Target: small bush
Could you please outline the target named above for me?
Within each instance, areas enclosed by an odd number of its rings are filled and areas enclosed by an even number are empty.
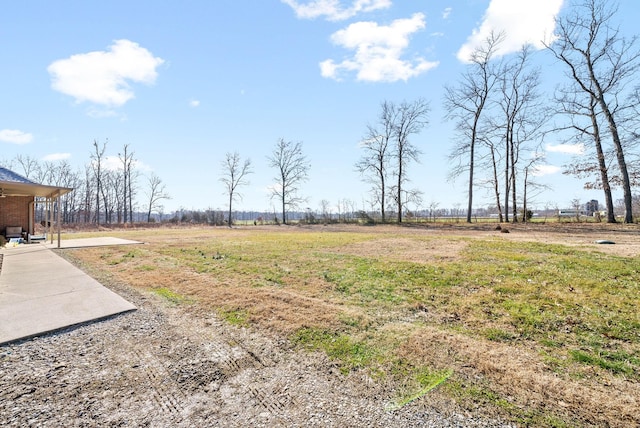
[[[359,211],[357,214],[358,219],[365,224],[370,225],[371,225],[375,224],[375,220],[367,213],[364,211]]]

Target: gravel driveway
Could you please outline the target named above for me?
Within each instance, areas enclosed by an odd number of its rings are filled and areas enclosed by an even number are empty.
[[[438,410],[430,405],[428,396],[394,412],[384,411],[392,392],[358,374],[344,375],[322,355],[295,351],[286,341],[266,337],[250,330],[227,326],[213,315],[199,312],[192,306],[170,306],[153,295],[145,295],[123,284],[109,287],[139,307],[137,311],[41,337],[0,347],[0,425],[17,427],[102,426],[165,426],[177,427],[232,426],[413,427],[484,427],[509,425],[468,415],[441,405]]]

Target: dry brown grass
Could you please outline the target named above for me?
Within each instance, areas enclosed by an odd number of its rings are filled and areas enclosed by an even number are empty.
[[[467,245],[467,241],[450,239],[444,240],[436,238],[425,240],[418,240],[405,237],[395,237],[391,238],[385,238],[361,242],[336,249],[336,253],[348,254],[379,259],[405,261],[419,263],[431,263],[435,261],[445,261],[458,259],[459,254]]]
[[[637,377],[626,378],[591,365],[583,365],[555,355],[549,360],[547,353],[551,352],[536,339],[523,337],[504,342],[490,340],[477,333],[490,328],[518,332],[508,321],[508,315],[483,304],[496,298],[493,287],[471,285],[460,277],[460,284],[447,288],[454,308],[447,295],[433,295],[434,304],[408,301],[386,301],[387,295],[371,302],[354,295],[345,296],[332,281],[323,276],[323,269],[339,270],[344,257],[356,257],[374,266],[395,262],[424,265],[445,270],[451,263],[463,261],[468,247],[473,241],[536,242],[555,243],[580,250],[624,257],[637,257],[640,253],[640,229],[634,226],[612,225],[509,225],[510,234],[500,234],[490,225],[468,227],[458,225],[439,227],[264,227],[231,229],[227,228],[109,231],[109,235],[145,241],[144,246],[83,249],[74,256],[123,282],[142,289],[165,287],[196,302],[191,310],[216,308],[222,311],[243,311],[251,325],[272,335],[290,336],[301,329],[312,328],[349,334],[354,340],[374,344],[387,360],[376,364],[383,369],[400,361],[412,368],[454,369],[454,377],[433,396],[443,400],[454,398],[472,409],[480,405],[484,412],[495,411],[535,425],[640,426],[640,385]],[[566,290],[553,291],[552,277],[543,285],[553,299],[563,297]],[[638,351],[638,343],[610,343],[633,354]],[[596,239],[612,239],[617,245],[596,245]]]
[[[473,338],[427,326],[406,341],[399,352],[406,357],[437,365],[451,367],[469,382],[480,379],[482,385],[503,397],[508,397],[509,405],[520,407],[524,411],[550,409],[558,419],[587,425],[628,427],[637,425],[640,394],[640,384],[599,372],[597,376],[594,369],[586,368],[581,379],[576,379],[551,371],[541,358],[534,344],[510,345]]]

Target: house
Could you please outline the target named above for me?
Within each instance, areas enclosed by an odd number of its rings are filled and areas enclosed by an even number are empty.
[[[57,210],[57,219],[53,217],[57,203],[62,195],[69,193],[74,189],[36,183],[6,168],[0,167],[0,233],[6,236],[8,227],[12,236],[19,227],[25,237],[35,234],[35,203],[45,203],[47,207],[48,218],[46,222],[47,230],[51,235],[50,226],[57,226],[58,236],[58,247],[60,236],[60,211]]]

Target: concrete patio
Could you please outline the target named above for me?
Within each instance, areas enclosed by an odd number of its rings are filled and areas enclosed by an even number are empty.
[[[52,243],[22,244],[15,246],[9,244],[0,250],[0,344],[39,335],[74,325],[96,320],[120,313],[135,310],[135,306],[105,287],[82,271],[55,253],[51,248],[57,248],[57,242]],[[114,238],[68,239],[61,241],[61,248],[77,248],[94,246],[140,244],[140,242]]]

